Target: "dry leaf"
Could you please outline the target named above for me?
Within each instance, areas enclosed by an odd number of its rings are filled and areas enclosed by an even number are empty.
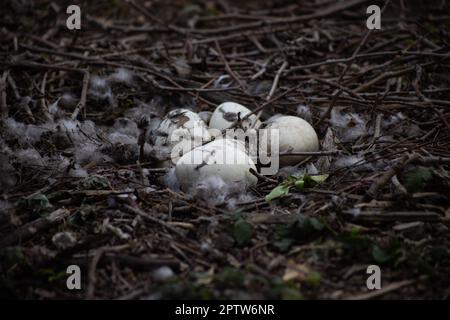
[[[305,280],[306,276],[311,272],[311,270],[307,265],[303,264],[299,264],[295,263],[296,262],[292,260],[288,260],[287,265],[285,272],[283,276],[283,281],[287,282],[293,280],[297,280],[301,281]]]

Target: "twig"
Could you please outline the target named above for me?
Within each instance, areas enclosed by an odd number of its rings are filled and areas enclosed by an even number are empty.
[[[374,198],[378,195],[379,191],[390,181],[393,176],[397,175],[400,171],[406,167],[406,165],[415,160],[420,156],[417,154],[413,154],[412,156],[408,155],[404,156],[402,160],[393,165],[389,170],[382,174],[382,176],[373,182],[366,194],[367,197]]]
[[[125,209],[138,215],[152,222],[159,224],[169,230],[181,237],[185,239],[185,235],[177,229],[172,226],[169,224],[159,219],[148,214],[140,209],[133,207],[129,205],[124,205]]]
[[[96,270],[99,263],[105,255],[106,252],[114,252],[121,251],[125,249],[129,248],[130,244],[121,245],[110,247],[107,246],[96,249],[93,257],[89,266],[88,279],[88,287],[86,291],[86,299],[93,299],[95,291],[95,285],[97,280],[96,275]]]
[[[252,169],[250,169],[250,173],[252,174],[259,179],[270,183],[278,183],[278,181],[274,179],[271,179],[263,175],[259,174],[256,170]]]
[[[8,77],[8,83],[12,89],[13,90],[14,96],[16,100],[20,100],[21,97],[17,88],[17,86],[11,74],[9,74]]]
[[[46,72],[43,77],[40,89],[42,97],[40,100],[40,101],[41,110],[46,120],[52,121],[53,119],[52,115],[50,114],[46,104],[45,94],[47,79],[47,75],[48,73]]]
[[[441,221],[441,217],[438,213],[432,212],[410,211],[389,212],[369,211],[364,211],[356,214],[352,211],[348,211],[343,214],[351,220],[354,220],[360,222],[379,222],[383,221],[387,222],[398,221],[418,221],[437,222]]]
[[[70,212],[66,209],[57,209],[45,217],[39,218],[35,220],[24,225],[10,234],[6,236],[0,240],[0,248],[1,248],[24,242],[26,241],[35,235],[43,231],[60,222],[69,216]]]
[[[370,291],[370,292],[357,295],[346,298],[348,300],[366,300],[378,297],[385,294],[402,288],[410,285],[417,281],[415,280],[406,280],[398,282],[392,283],[386,286],[379,290]]]
[[[225,66],[225,68],[227,72],[236,82],[245,94],[246,92],[243,84],[241,81],[231,68],[226,58],[223,53],[218,41],[216,41],[215,44],[217,50],[219,55],[221,58]]]
[[[359,44],[349,61],[340,75],[338,80],[337,83],[340,84],[342,80],[350,68],[352,66],[353,62],[361,49],[366,43],[369,37],[372,33],[374,29],[370,29]],[[329,107],[323,115],[318,121],[315,125],[317,126],[321,124],[325,119],[329,118],[329,117],[334,106],[337,100],[337,99],[343,91],[343,89],[339,89],[335,95],[334,95],[331,103]],[[385,4],[381,11],[381,13],[383,13],[387,7],[391,0],[386,0]],[[356,93],[359,90],[355,90]]]
[[[124,0],[125,2],[129,4],[137,10],[138,12],[143,14],[148,18],[164,27],[168,27],[171,30],[177,33],[179,33],[183,35],[187,34],[187,31],[181,28],[179,28],[171,24],[168,25],[164,22],[155,16],[150,13],[146,8],[139,4],[138,4],[133,0]]]
[[[78,114],[79,114],[80,110],[83,110],[84,116],[85,119],[86,117],[86,103],[88,87],[89,83],[90,75],[89,71],[84,71],[84,74],[82,84],[82,88],[80,101],[77,105],[74,111],[71,116],[72,120],[77,118]]]
[[[1,115],[2,121],[6,119],[8,116],[7,97],[6,89],[7,85],[7,79],[9,72],[5,70],[0,80],[0,105]]]
[[[281,156],[325,156],[341,154],[343,152],[339,150],[329,150],[327,151],[307,152],[285,152],[278,154]]]
[[[401,195],[406,195],[408,193],[405,187],[401,184],[396,175],[394,175],[391,179],[391,180],[393,184]]]
[[[354,7],[362,4],[369,1],[367,0],[347,0],[347,1],[338,3],[325,8],[314,13],[300,16],[295,16],[287,18],[280,18],[264,21],[260,21],[232,26],[225,27],[221,28],[211,29],[180,29],[182,30],[205,35],[210,34],[217,34],[227,32],[234,32],[254,29],[266,26],[272,26],[281,25],[304,22],[310,20],[314,19],[318,19],[335,14],[342,11],[350,9]]]
[[[26,61],[19,61],[17,62],[6,62],[0,63],[0,65],[4,65],[11,68],[15,68],[26,67],[40,69],[46,70],[50,69],[53,70],[58,70],[74,72],[81,73],[85,72],[85,70],[81,69],[67,67],[53,64],[53,65],[34,62]]]
[[[275,77],[270,91],[267,97],[266,96],[266,100],[270,100],[275,92],[277,86],[280,79],[281,75],[288,65],[288,62],[286,61],[285,60],[277,72]]]
[[[421,156],[416,159],[413,159],[412,162],[415,163],[424,164],[422,165],[431,164],[441,164],[445,165],[446,164],[450,164],[450,157],[430,156]]]
[[[94,296],[95,290],[96,276],[96,272],[97,266],[105,251],[105,248],[100,248],[95,251],[95,254],[91,262],[89,267],[88,278],[88,286],[86,294],[86,299],[92,299]]]

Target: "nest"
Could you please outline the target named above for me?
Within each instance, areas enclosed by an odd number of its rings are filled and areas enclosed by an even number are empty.
[[[1,112],[0,147],[1,198],[0,203],[0,292],[3,297],[43,299],[122,298],[277,298],[448,298],[450,261],[448,224],[449,212],[450,112],[449,44],[448,5],[445,1],[388,1],[382,15],[382,29],[369,31],[365,25],[367,1],[279,1],[238,3],[210,2],[195,4],[161,1],[97,1],[82,6],[82,30],[66,30],[65,3],[44,0],[29,2],[6,1],[1,10],[0,47],[0,108]],[[182,192],[174,186],[173,173],[157,166],[148,142],[162,117],[175,108],[189,108],[196,112],[211,111],[224,101],[233,101],[261,112],[262,121],[279,113],[299,116],[310,122],[318,133],[322,149],[295,166],[281,169],[275,176],[259,176],[259,182],[244,195],[214,194],[221,202]],[[365,291],[367,265],[380,265],[386,290]],[[66,290],[67,266],[75,264],[82,268],[81,290]],[[313,176],[326,176],[319,184]]]

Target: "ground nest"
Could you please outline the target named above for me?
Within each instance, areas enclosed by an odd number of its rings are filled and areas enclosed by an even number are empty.
[[[448,298],[450,293],[449,207],[450,201],[450,47],[449,4],[444,1],[377,1],[382,11],[381,30],[368,30],[366,8],[375,1],[199,1],[107,1],[81,2],[81,30],[66,29],[66,7],[73,2],[39,0],[35,1],[7,1],[1,6],[0,39],[0,297],[27,299],[169,299],[173,298],[290,299]],[[225,101],[237,102],[260,114],[261,121],[278,114],[299,116],[309,122],[318,134],[321,149],[295,166],[283,167],[273,176],[258,176],[258,184],[238,194],[229,191],[227,185],[213,181],[192,193],[180,191],[173,170],[158,165],[151,136],[165,115],[175,108],[185,108],[201,114],[212,110]],[[366,286],[368,265],[377,265],[381,268],[382,290],[369,291]],[[66,289],[67,269],[72,264],[81,268],[81,290]],[[313,176],[323,177],[319,184]]]

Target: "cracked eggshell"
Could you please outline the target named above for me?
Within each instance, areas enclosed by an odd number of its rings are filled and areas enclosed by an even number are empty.
[[[223,179],[227,183],[245,188],[257,184],[257,178],[250,172],[250,168],[256,170],[253,160],[248,156],[242,143],[236,140],[228,139],[219,139],[202,146],[198,147],[183,155],[177,163],[175,170],[176,175],[182,189],[187,190],[196,185],[196,183],[212,176],[217,176]]]
[[[231,102],[224,102],[217,107],[213,113],[210,120],[209,124],[210,128],[221,130],[230,128],[235,121],[252,112],[249,109],[237,103]],[[242,122],[242,129],[246,130],[252,127],[253,123],[257,122],[253,128],[258,129],[261,124],[260,120],[256,120],[256,115],[251,115],[249,118]]]
[[[279,129],[279,154],[290,152],[314,152],[319,150],[319,141],[316,133],[313,127],[306,121],[301,118],[293,116],[280,116],[266,122],[264,129]],[[299,155],[291,155],[283,156],[281,155],[279,159],[280,166],[296,165],[305,158],[305,156]],[[261,136],[260,143],[267,141],[268,132],[264,131]],[[270,135],[269,137],[269,144],[267,149],[271,151],[270,142]]]
[[[179,158],[179,156],[194,148],[196,146],[202,145],[202,141],[207,141],[211,140],[206,123],[202,120],[198,114],[186,109],[175,109],[168,113],[154,132],[153,139],[154,156],[163,162],[163,166],[169,166],[172,162],[175,163]],[[173,157],[173,155],[176,150],[177,155]]]

